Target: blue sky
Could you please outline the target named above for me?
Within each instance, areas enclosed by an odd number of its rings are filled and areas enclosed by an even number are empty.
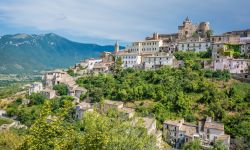
[[[95,43],[103,45],[108,44],[112,44],[117,40],[124,43],[142,39],[150,35],[154,32],[165,33],[172,33],[177,32],[178,25],[181,25],[183,20],[187,15],[195,23],[203,21],[209,21],[213,29],[217,34],[232,30],[245,29],[250,28],[250,0],[0,0],[0,35],[20,33],[39,34],[48,33],[52,32],[66,37],[72,40],[87,43]]]

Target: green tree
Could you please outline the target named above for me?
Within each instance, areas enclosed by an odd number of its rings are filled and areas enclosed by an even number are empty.
[[[19,148],[23,141],[23,138],[10,130],[2,130],[4,131],[0,131],[0,149],[3,150],[14,150]]]
[[[56,85],[52,88],[55,90],[59,93],[60,96],[67,95],[69,90],[68,89],[67,85],[63,84],[59,84],[57,85]]]
[[[199,140],[193,140],[195,141],[188,142],[188,143],[184,145],[183,150],[202,150],[202,148],[201,144]]]

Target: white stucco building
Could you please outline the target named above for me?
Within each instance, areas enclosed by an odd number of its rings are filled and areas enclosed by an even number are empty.
[[[99,59],[89,58],[91,59],[87,59],[85,60],[80,62],[80,66],[87,70],[88,71],[94,70],[93,69],[95,64],[103,61],[101,60],[103,59]]]
[[[129,44],[126,48],[126,52],[127,51],[131,53],[151,53],[158,52],[160,51],[160,47],[164,46],[163,45],[163,41],[161,40],[142,40],[144,41],[133,42],[130,46]]]
[[[154,55],[148,56],[143,57],[143,68],[146,70],[154,70],[163,66],[168,66],[172,67],[174,66],[174,62],[175,58],[173,55],[170,55],[166,53],[155,53]]]
[[[178,50],[181,51],[189,51],[200,52],[207,51],[211,46],[211,42],[205,41],[185,41],[181,42],[178,42]]]
[[[116,55],[116,59],[120,57],[122,60],[122,67],[125,68],[133,68],[138,67],[141,63],[141,55],[140,55],[137,53],[131,53],[121,52],[117,54]]]

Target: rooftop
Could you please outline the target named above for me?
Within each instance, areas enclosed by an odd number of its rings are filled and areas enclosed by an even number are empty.
[[[125,107],[124,107],[121,109],[119,110],[126,113],[131,113],[135,112],[135,110],[131,108]]]
[[[219,123],[213,122],[205,122],[204,128],[215,129],[220,130],[224,130],[224,125]]]
[[[104,99],[104,104],[115,105],[123,105],[123,102],[119,101],[105,100]]]

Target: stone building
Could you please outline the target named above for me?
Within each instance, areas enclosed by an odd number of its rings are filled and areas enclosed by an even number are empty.
[[[114,109],[119,110],[123,108],[123,102],[117,101],[105,100],[103,104],[103,108],[104,112],[106,112],[110,109]]]
[[[154,33],[152,37],[146,37],[146,40],[161,40],[165,43],[172,43],[177,41],[178,39],[178,33],[168,34],[164,34]]]
[[[38,93],[42,91],[43,89],[43,84],[39,82],[35,82],[31,84],[29,88],[29,91],[28,92],[30,96],[32,93]]]
[[[47,98],[48,99],[54,99],[52,98],[56,97],[56,91],[48,88],[47,88],[43,90],[42,89],[41,94]]]
[[[194,36],[194,34],[197,34],[197,36],[204,37],[206,37],[206,32],[210,30],[210,27],[209,22],[202,22],[198,24],[193,24],[189,18],[188,17],[183,21],[183,25],[178,27],[178,35],[180,40],[181,38],[181,40],[190,38]]]
[[[177,120],[168,120],[164,122],[163,127],[163,132],[164,140],[176,148],[180,149],[185,143],[192,141],[196,139],[200,140],[203,148],[206,149],[212,147],[213,145],[216,141],[220,141],[224,143],[228,150],[230,146],[230,136],[225,134],[224,131],[224,125],[220,123],[214,122],[209,116],[207,119],[203,121],[199,121],[198,125],[194,124],[187,123],[183,120],[185,119]]]
[[[230,73],[237,74],[247,73],[248,69],[248,67],[250,64],[249,60],[243,59],[224,58],[218,58],[213,61],[213,69],[216,70],[228,70]]]
[[[83,116],[85,112],[90,111],[90,112],[93,111],[92,106],[90,103],[85,102],[81,102],[81,103],[77,105],[75,109],[76,113],[76,118],[78,119],[82,119]]]
[[[66,73],[66,72],[59,70],[54,70],[56,71],[51,71],[44,74],[43,79],[43,84],[47,89],[47,87],[49,88],[53,88],[53,86],[60,84],[65,84],[69,82],[72,82],[73,78]]]

